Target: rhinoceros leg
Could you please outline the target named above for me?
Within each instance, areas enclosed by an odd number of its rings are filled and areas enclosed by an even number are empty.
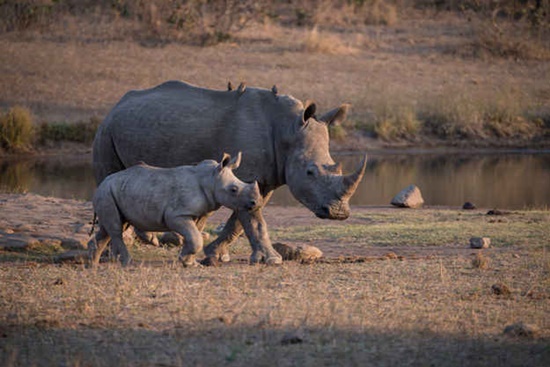
[[[157,237],[156,236],[153,232],[149,232],[143,231],[137,228],[134,228],[134,232],[136,236],[137,236],[139,240],[145,243],[158,247],[160,246],[160,244]]]
[[[179,259],[185,267],[192,266],[197,266],[198,264],[195,258],[196,253],[202,249],[203,245],[203,240],[202,235],[192,218],[184,217],[165,217],[166,223],[170,230],[177,232],[185,238],[184,243],[179,255]]]
[[[218,237],[204,248],[204,252],[206,256],[215,258],[223,262],[227,262],[230,260],[229,251],[229,246],[244,232],[243,227],[237,218],[238,216],[236,212],[233,212],[231,216],[226,223],[223,230]],[[262,191],[263,201],[263,206],[265,206],[271,198],[273,191],[269,191],[264,193]],[[256,257],[259,250],[255,244],[264,242],[255,241],[251,241],[251,244],[253,253],[251,259]],[[273,251],[272,247],[270,246]]]
[[[250,260],[251,265],[263,261],[269,265],[277,265],[282,264],[282,256],[273,249],[267,229],[267,226],[260,209],[255,211],[251,212],[242,211],[238,213],[239,219],[250,242],[253,251]]]
[[[88,254],[90,263],[89,266],[94,266],[98,264],[100,259],[101,255],[107,246],[110,240],[110,236],[107,233],[103,226],[100,225],[98,231],[94,237],[88,242]]]
[[[218,237],[204,248],[204,252],[207,257],[212,257],[217,259],[223,262],[227,262],[230,260],[229,253],[229,245],[237,239],[243,232],[243,228],[237,218],[236,212],[234,211],[226,223],[222,231]]]

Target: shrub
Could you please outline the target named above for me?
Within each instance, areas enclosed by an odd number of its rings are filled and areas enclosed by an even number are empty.
[[[339,141],[343,141],[347,137],[347,133],[344,127],[340,125],[330,125],[329,128],[329,133],[331,140]]]
[[[483,128],[481,109],[477,101],[467,95],[463,95],[455,91],[446,91],[436,97],[427,99],[420,108],[419,117],[422,122],[426,133],[431,134],[444,139],[469,138],[482,136]]]
[[[333,54],[351,54],[355,52],[355,50],[349,46],[344,44],[344,43],[339,37],[332,35],[324,34],[320,31],[316,25],[315,27],[306,33],[304,39],[302,43],[305,51],[318,53]]]
[[[377,107],[377,111],[375,112],[374,131],[377,136],[383,140],[387,141],[404,140],[413,140],[417,138],[421,125],[417,118],[414,110],[408,106],[399,106],[383,105]]]
[[[32,119],[32,116],[29,110],[20,106],[14,106],[6,113],[0,117],[0,146],[10,151],[26,150],[30,148],[34,137],[34,131]]]
[[[69,141],[90,144],[93,140],[97,129],[101,121],[97,117],[93,117],[88,121],[81,121],[74,123],[59,122],[51,123],[42,123],[39,128],[39,138],[41,143],[45,143],[47,141],[52,141],[56,142],[63,141]]]

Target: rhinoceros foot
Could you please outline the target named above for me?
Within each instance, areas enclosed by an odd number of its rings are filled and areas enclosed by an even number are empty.
[[[267,256],[265,256],[262,252],[258,251],[254,251],[251,256],[250,259],[250,264],[253,265],[260,263],[264,263],[267,265],[280,265],[284,262],[281,256],[277,254],[271,254]]]
[[[271,256],[273,257],[270,257],[264,262],[268,265],[282,265],[283,261],[281,257]]]
[[[216,257],[206,257],[199,263],[203,266],[208,266],[217,267],[222,266]]]

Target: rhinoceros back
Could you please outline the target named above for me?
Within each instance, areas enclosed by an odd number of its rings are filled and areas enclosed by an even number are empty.
[[[270,91],[252,88],[248,88],[245,93],[208,90],[180,82],[172,81],[147,90],[133,91],[126,94],[107,116],[99,129],[94,141],[93,154],[95,176],[98,184],[109,174],[136,164],[141,161],[158,167],[170,167],[197,163],[205,159],[219,159],[224,152],[233,155],[243,151],[243,163],[237,174],[242,180],[261,179],[262,173],[258,171],[258,166],[269,166],[273,159],[273,145],[271,133],[271,116],[281,113],[273,110],[272,104],[276,102]]]

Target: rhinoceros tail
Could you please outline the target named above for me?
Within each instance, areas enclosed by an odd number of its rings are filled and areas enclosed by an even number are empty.
[[[93,219],[91,223],[91,229],[89,233],[89,237],[90,236],[94,233],[96,222],[97,224],[97,214],[94,210],[94,214]]]
[[[108,125],[104,122],[99,128],[93,143],[93,169],[97,186],[109,175],[122,170],[126,168],[119,156],[115,144],[109,131]]]

